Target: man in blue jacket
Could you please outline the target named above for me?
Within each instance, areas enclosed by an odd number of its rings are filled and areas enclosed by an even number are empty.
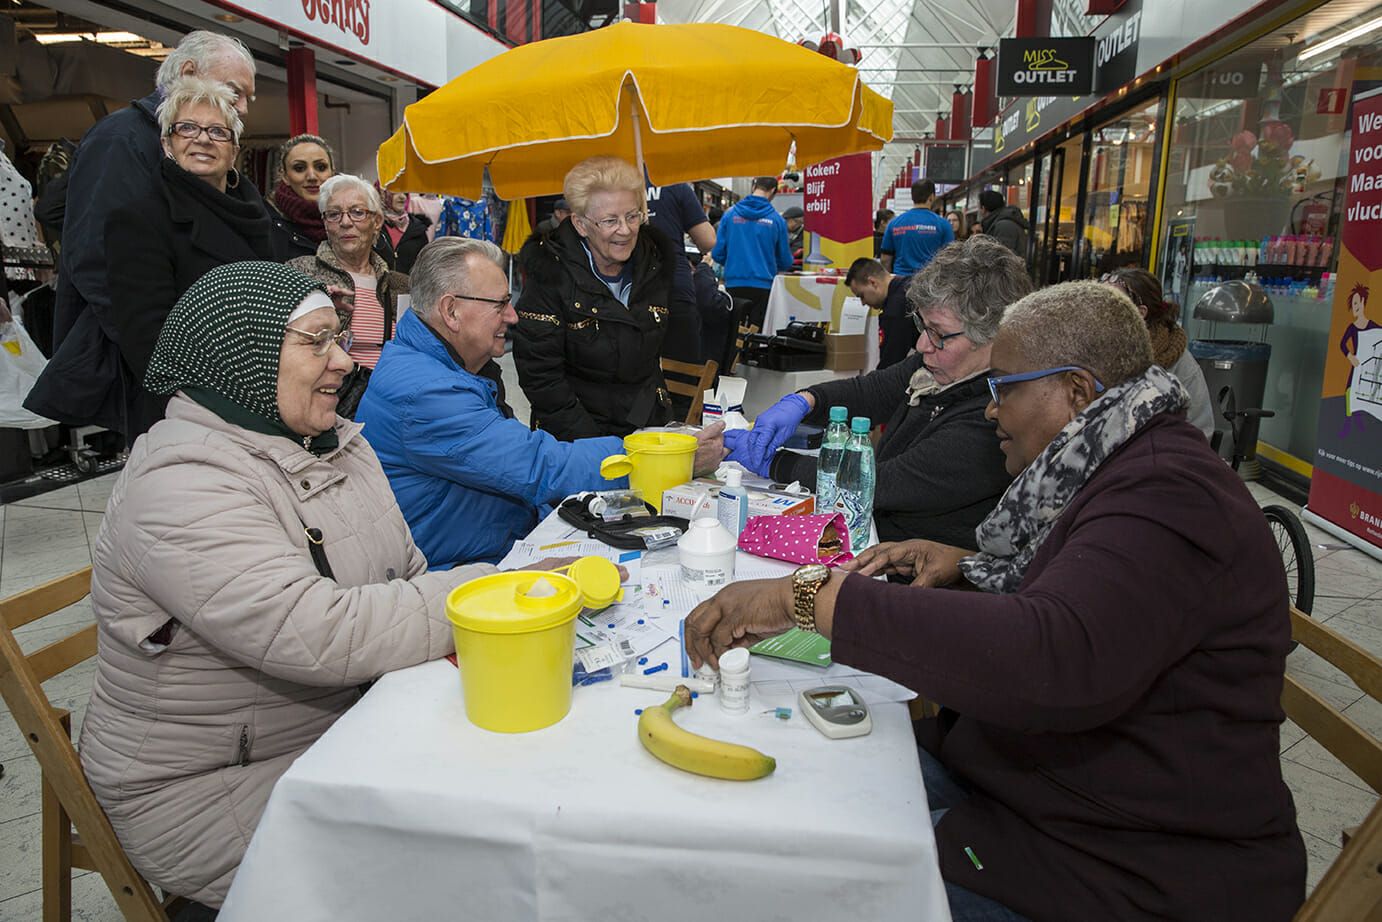
[[[545,508],[576,492],[627,487],[627,480],[603,480],[598,469],[603,458],[623,451],[620,437],[601,437],[562,442],[517,420],[504,400],[500,369],[494,360],[504,354],[506,331],[519,320],[511,304],[502,251],[491,242],[444,236],[423,248],[410,274],[412,307],[398,319],[394,340],[386,343],[357,412],[365,436],[377,454],[417,544],[434,570],[465,562],[496,562],[536,525]],[[700,432],[696,469],[714,468],[724,455],[719,423]]]
[[[770,203],[777,190],[777,180],[773,177],[759,177],[754,180],[752,192],[724,214],[717,228],[717,239],[710,257],[724,268],[724,281],[727,291],[735,298],[750,302],[744,320],[762,329],[773,279],[778,272],[789,271],[793,266],[787,224]]]
[[[897,276],[910,276],[922,270],[940,249],[954,241],[954,232],[947,220],[934,212],[935,184],[930,180],[919,180],[911,185],[911,196],[914,207],[891,221],[885,230],[880,247],[880,260],[886,269]]]

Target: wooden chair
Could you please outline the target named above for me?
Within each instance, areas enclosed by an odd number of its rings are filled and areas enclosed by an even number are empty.
[[[748,336],[758,332],[760,328],[756,325],[750,324],[741,324],[738,328],[735,343],[735,349],[728,363],[726,374],[733,375],[742,353],[745,341]]]
[[[1382,920],[1382,801],[1378,802],[1358,829],[1344,845],[1344,849],[1294,918],[1296,922],[1359,922],[1363,920]],[[1284,681],[1282,703],[1287,716],[1377,792],[1382,792],[1382,743],[1288,673]],[[1327,626],[1291,608],[1292,638],[1347,674],[1374,701],[1382,697],[1382,661]]]
[[[71,872],[74,867],[100,871],[125,919],[135,922],[166,922],[181,901],[174,897],[162,903],[131,864],[86,779],[70,735],[70,712],[51,706],[41,683],[97,654],[97,629],[94,623],[25,656],[12,631],[78,602],[90,592],[91,568],[86,568],[0,601],[0,693],[36,757],[42,775],[42,881],[44,922],[67,922],[71,917]]]
[[[704,391],[712,387],[718,368],[718,363],[712,359],[702,364],[690,363],[663,358],[661,364],[667,389],[672,393],[691,398],[691,404],[687,412],[685,422],[693,425],[700,425],[702,418]]]

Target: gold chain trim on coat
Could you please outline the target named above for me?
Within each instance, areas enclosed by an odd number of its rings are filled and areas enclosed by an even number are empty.
[[[569,322],[567,325],[568,330],[575,331],[581,330],[598,324],[596,320],[588,318],[575,322]]]
[[[549,314],[543,314],[524,311],[517,311],[518,317],[537,322],[546,322],[560,326],[560,321],[557,316]]]

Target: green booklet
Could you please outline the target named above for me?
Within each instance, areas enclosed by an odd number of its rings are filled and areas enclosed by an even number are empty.
[[[830,640],[821,635],[794,628],[789,631],[775,637],[763,640],[749,649],[753,653],[824,668],[832,665]]]

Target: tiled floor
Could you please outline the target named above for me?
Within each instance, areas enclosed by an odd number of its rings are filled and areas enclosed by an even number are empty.
[[[90,563],[90,553],[115,474],[0,507],[0,598]],[[1310,885],[1314,885],[1337,854],[1340,829],[1361,822],[1377,798],[1370,789],[1289,722],[1281,732],[1282,770],[1293,792],[1310,859]],[[0,783],[0,922],[39,920],[39,801],[36,762],[6,711],[0,711],[0,761],[6,768]],[[1377,654],[1382,654],[1382,564],[1310,527],[1318,570],[1314,616]],[[1370,732],[1382,737],[1382,707],[1368,698],[1346,677],[1303,649],[1292,654],[1288,668]],[[99,876],[84,873],[73,885],[74,918],[88,922],[116,922],[121,918]],[[54,703],[71,710],[78,726],[90,691],[92,667],[88,662],[51,681],[44,687]],[[510,402],[520,419],[528,419],[528,410],[507,357],[502,362]],[[52,625],[19,630],[22,646],[31,650],[50,640]],[[91,617],[87,601],[58,616],[67,625],[87,623]],[[1254,484],[1251,488],[1261,503],[1292,504]]]

